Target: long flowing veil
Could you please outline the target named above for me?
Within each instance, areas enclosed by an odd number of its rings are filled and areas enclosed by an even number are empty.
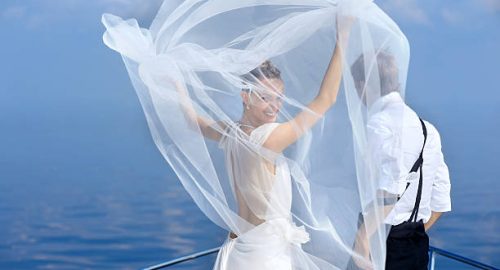
[[[134,19],[125,20],[109,14],[103,15],[103,22],[107,30],[103,37],[106,45],[121,54],[144,111],[154,142],[200,209],[215,224],[239,236],[251,234],[263,221],[272,220],[273,213],[288,211],[295,224],[293,228],[285,228],[283,237],[291,243],[294,269],[353,269],[371,264],[374,269],[385,269],[385,243],[388,231],[384,221],[384,209],[392,198],[380,190],[381,181],[377,157],[373,155],[367,128],[372,103],[383,95],[381,71],[377,56],[381,53],[388,54],[395,63],[399,87],[403,96],[409,59],[409,46],[405,36],[391,19],[370,0],[165,0],[150,28],[141,28]],[[336,103],[321,119],[282,154],[267,150],[260,142],[270,134],[262,130],[253,137],[243,132],[238,121],[243,109],[241,97],[242,89],[259,89],[258,81],[248,78],[248,73],[269,59],[280,69],[285,88],[278,122],[292,121],[299,111],[308,111],[306,105],[316,96],[336,43],[336,30],[344,23],[340,18],[354,19],[348,43],[343,50],[343,86]],[[193,114],[209,120],[213,129],[223,137],[219,141],[209,140],[193,118]],[[241,202],[255,219],[242,217]],[[282,171],[269,172],[269,164],[279,165]],[[228,156],[221,148],[230,147],[238,150]],[[363,240],[367,243],[369,254],[360,250]],[[275,182],[264,181],[270,173],[277,178]],[[291,206],[287,205],[286,192],[291,193]],[[296,132],[304,131],[298,122],[294,124]],[[285,185],[281,179],[288,179],[290,186]]]

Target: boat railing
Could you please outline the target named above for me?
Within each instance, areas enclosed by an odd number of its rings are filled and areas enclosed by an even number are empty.
[[[436,266],[436,257],[441,256],[447,258],[459,263],[473,267],[475,269],[494,270],[498,270],[498,268],[461,256],[442,249],[431,246],[429,249],[429,270],[434,270]],[[172,266],[186,262],[195,260],[199,258],[214,254],[218,252],[220,248],[219,247],[210,249],[195,253],[162,263],[145,268],[142,270],[156,270],[165,269]]]
[[[190,261],[209,255],[216,253],[219,251],[220,247],[209,249],[203,251],[192,254],[185,256],[169,261],[155,265],[142,269],[144,270],[155,270],[164,269],[171,266]]]
[[[483,269],[488,270],[499,269],[492,266],[473,260],[450,252],[442,249],[431,246],[430,245],[429,252],[429,270],[433,270],[438,268],[435,268],[436,260],[437,257],[440,256],[447,258],[460,263],[471,266],[475,269]]]

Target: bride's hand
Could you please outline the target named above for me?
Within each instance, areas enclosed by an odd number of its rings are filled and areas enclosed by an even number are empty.
[[[344,43],[348,40],[351,29],[353,24],[357,18],[352,16],[338,15],[337,16],[336,20],[337,40],[342,42]]]

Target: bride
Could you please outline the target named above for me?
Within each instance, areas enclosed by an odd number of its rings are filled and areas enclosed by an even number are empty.
[[[378,214],[365,209],[376,191],[370,177],[377,173],[365,170],[365,139],[363,131],[365,110],[356,93],[349,67],[360,53],[368,55],[366,65],[371,66],[370,54],[378,48],[403,49],[393,54],[402,61],[401,70],[405,70],[406,40],[395,24],[369,0],[259,0],[166,0],[149,29],[140,28],[135,20],[123,20],[108,13],[102,17],[107,30],[103,38],[106,45],[121,54],[144,111],[154,142],[196,204],[211,221],[228,231],[228,236],[218,254],[214,269],[274,269],[345,269],[351,258],[358,256],[351,248],[357,231],[356,225],[358,214],[371,215],[375,226],[384,223]],[[384,231],[379,230],[370,246],[374,267],[380,270],[384,264]],[[329,110],[335,102],[343,79],[346,99],[339,109]],[[375,82],[371,82],[369,96],[376,95],[379,90]],[[309,159],[315,159],[315,167],[310,171]],[[319,120],[328,125],[316,125]]]
[[[336,45],[334,52],[320,88],[314,100],[308,104],[307,108],[292,119],[284,123],[276,122],[281,107],[285,86],[278,69],[268,60],[245,76],[247,87],[241,90],[241,95],[244,109],[240,120],[236,123],[212,122],[190,113],[191,117],[195,118],[202,132],[206,137],[218,141],[225,154],[225,163],[238,204],[238,215],[256,227],[249,231],[239,235],[231,233],[219,252],[214,269],[292,269],[290,245],[299,245],[309,241],[308,233],[301,227],[297,227],[292,223],[291,208],[291,184],[290,173],[286,163],[282,158],[282,152],[320,119],[323,114],[335,103],[340,85],[342,65],[341,54],[342,46]],[[347,39],[347,30],[343,29],[338,36],[340,42]]]

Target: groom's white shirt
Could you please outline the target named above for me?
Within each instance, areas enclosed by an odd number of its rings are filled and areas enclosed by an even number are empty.
[[[376,167],[379,189],[402,196],[384,221],[388,224],[396,225],[408,220],[414,207],[418,186],[418,177],[414,178],[406,191],[405,190],[409,172],[420,154],[424,138],[421,124],[418,115],[404,103],[399,93],[394,92],[378,99],[369,109],[367,134],[370,152],[374,166]],[[434,126],[425,120],[428,134],[423,156],[424,160],[423,167],[423,184],[422,195],[417,220],[428,221],[431,215],[431,211],[438,212],[446,212],[451,210],[450,187],[450,181],[448,168],[444,161],[441,146],[440,135]]]

